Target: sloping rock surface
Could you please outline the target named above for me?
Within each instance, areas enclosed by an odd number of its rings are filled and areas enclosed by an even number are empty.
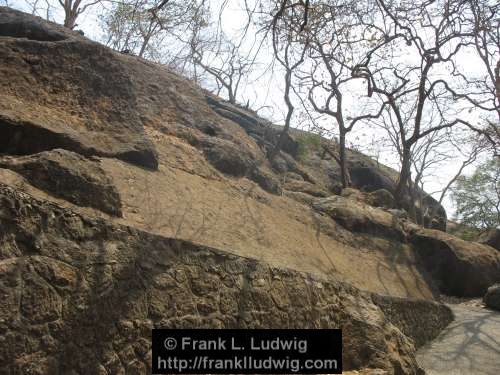
[[[368,233],[377,236],[389,238],[395,238],[401,241],[405,240],[405,233],[402,226],[402,222],[391,212],[379,210],[367,205],[339,196],[333,196],[316,200],[313,206],[315,210],[326,213],[341,225],[350,231]]]
[[[369,295],[343,283],[320,280],[295,271],[273,268],[261,263],[182,241],[164,238],[101,220],[82,216],[48,203],[41,202],[0,184],[0,292],[3,301],[0,311],[0,367],[12,373],[29,373],[30,369],[37,368],[39,374],[89,374],[130,372],[143,374],[151,372],[150,330],[155,327],[172,328],[190,327],[227,328],[308,327],[313,328],[342,327],[344,346],[343,358],[345,369],[366,367],[386,369],[390,374],[420,374],[415,361],[413,343],[400,332],[371,300]]]
[[[58,148],[66,149],[86,155],[114,156],[126,161],[149,168],[157,168],[157,159],[154,147],[145,135],[133,83],[130,78],[131,73],[120,60],[111,58],[113,52],[86,39],[75,33],[53,24],[43,22],[33,17],[29,18],[3,7],[0,11],[0,78],[2,93],[0,97],[0,153],[25,155]]]

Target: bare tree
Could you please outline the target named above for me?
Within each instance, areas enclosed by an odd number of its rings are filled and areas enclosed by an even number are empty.
[[[498,118],[500,121],[500,18],[500,3],[495,1],[483,0],[469,0],[468,3],[470,11],[472,15],[471,20],[473,24],[473,40],[476,51],[486,70],[486,74],[484,78],[481,82],[485,88],[485,92],[489,94],[486,98],[486,103],[495,108],[497,112]]]
[[[366,64],[372,84],[372,90],[387,102],[397,126],[399,136],[401,155],[401,170],[395,193],[396,199],[401,206],[408,205],[407,199],[411,183],[412,151],[418,143],[435,132],[462,125],[473,129],[478,127],[463,113],[466,108],[479,108],[486,111],[495,109],[485,107],[473,95],[478,94],[469,88],[466,81],[460,88],[459,60],[464,56],[459,54],[472,44],[473,30],[464,22],[463,14],[467,11],[465,2],[449,0],[424,3],[424,6],[378,0],[383,23],[388,31],[386,39],[392,41],[384,46],[386,55],[368,54]],[[402,59],[393,54],[398,50],[413,55],[418,64],[401,63]]]
[[[184,37],[185,34],[190,34],[190,30],[205,21],[201,10],[204,6],[204,0],[190,0],[186,1],[174,0],[169,1],[157,0],[132,0],[115,3],[103,19],[103,21],[107,36],[106,44],[113,48],[121,51],[127,50],[140,56],[167,63],[170,61],[162,61],[165,53],[172,53],[164,45],[167,41],[171,44],[177,44],[179,49],[185,48],[187,42]]]
[[[223,89],[226,91],[229,102],[235,104],[237,100],[237,96],[242,80],[249,74],[254,62],[248,54],[244,56],[240,51],[240,46],[235,44],[228,38],[223,35],[221,40],[206,41],[202,43],[193,41],[191,45],[192,54],[194,63],[215,80],[218,88],[217,95],[219,95]]]
[[[339,156],[332,155],[337,161],[340,167],[342,187],[350,186],[350,180],[346,157],[346,136],[358,122],[378,118],[382,113],[386,103],[382,104],[374,114],[364,113],[356,115],[350,115],[353,110],[344,104],[344,94],[350,90],[348,85],[353,81],[360,78],[367,79],[370,86],[369,76],[364,76],[355,66],[356,55],[363,53],[359,37],[351,37],[359,33],[364,34],[372,26],[364,25],[362,18],[369,13],[369,7],[357,7],[355,3],[349,3],[347,8],[345,2],[316,5],[314,15],[309,18],[308,28],[311,35],[310,56],[312,67],[311,72],[305,78],[305,84],[309,85],[308,98],[316,112],[333,118],[337,125],[339,137]],[[316,90],[320,92],[319,99],[315,94]],[[371,42],[376,43],[375,38]],[[369,97],[371,95],[369,86]]]
[[[64,22],[64,26],[70,29],[74,29],[76,25],[77,18],[89,8],[101,2],[103,0],[92,0],[88,1],[82,0],[58,0],[59,4],[63,8],[65,15]]]
[[[273,54],[276,59],[284,70],[284,92],[283,96],[287,109],[283,129],[277,142],[270,154],[271,159],[278,153],[289,130],[293,113],[295,108],[291,98],[293,75],[298,67],[304,62],[309,45],[310,37],[309,33],[303,32],[305,15],[308,5],[301,1],[294,3],[288,0],[281,0],[278,5],[270,24]]]

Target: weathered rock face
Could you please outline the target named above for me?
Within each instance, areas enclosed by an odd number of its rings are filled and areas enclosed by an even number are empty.
[[[209,94],[206,97],[208,104],[221,116],[229,119],[238,124],[268,152],[271,151],[281,135],[281,132],[277,129],[269,122],[264,120],[248,110],[242,109],[232,104],[223,101]],[[298,150],[298,144],[289,134],[284,134],[282,139],[281,149],[292,156],[297,156]]]
[[[377,207],[391,208],[395,204],[392,196],[396,188],[396,182],[398,178],[397,172],[354,150],[347,149],[347,165],[351,178],[352,188],[358,189],[358,193],[354,194],[349,188],[352,199],[361,201]],[[340,181],[340,167],[331,154],[338,154],[338,146],[334,141],[318,140],[323,145],[309,148],[307,156],[301,159],[302,168],[307,170],[311,179],[314,183],[333,194],[341,194],[342,188]],[[424,216],[426,227],[446,231],[446,213],[443,207],[433,198],[423,191],[417,191],[423,198],[423,207],[414,206],[418,217]],[[296,139],[307,137],[307,133],[295,130],[291,132]],[[283,162],[272,165],[279,171],[290,171]],[[409,206],[404,208],[410,212]],[[330,152],[323,152],[326,148]]]
[[[148,234],[134,229],[79,215],[50,204],[41,202],[0,184],[0,291],[3,301],[0,311],[0,367],[8,373],[28,373],[30,368],[38,368],[38,374],[77,374],[120,373],[124,371],[145,374],[151,371],[150,330],[155,327],[173,328],[192,327],[226,328],[307,327],[313,328],[342,327],[344,344],[343,358],[345,369],[368,367],[385,369],[390,374],[418,374],[419,370],[414,358],[414,345],[391,322],[368,294],[342,283],[317,279],[295,271],[273,268],[253,260],[234,256],[201,246]],[[422,309],[421,320],[434,311]]]
[[[379,207],[388,209],[392,209],[396,207],[394,197],[389,191],[385,189],[381,189],[375,190],[369,193],[361,191],[356,189],[350,188],[344,188],[341,193],[342,196],[358,202],[365,203],[374,207]]]
[[[114,216],[121,216],[121,203],[119,195],[111,180],[107,177],[97,161],[90,160],[78,154],[65,150],[56,149],[28,156],[16,158],[8,157],[0,158],[0,167],[11,169],[23,176],[34,186],[43,190],[53,195],[67,200],[77,205],[92,207]]]
[[[500,282],[500,253],[492,248],[481,244],[465,241],[439,231],[425,229],[427,230],[418,230],[411,236],[411,241],[428,271],[433,277],[442,293],[462,297],[475,297],[482,296],[488,287],[496,282]]]
[[[418,348],[437,337],[446,326],[453,321],[453,314],[450,308],[443,304],[421,300],[410,300],[401,298],[384,296],[374,294],[372,297],[374,303],[379,306],[392,323],[398,327],[406,336],[412,339],[417,349]]]
[[[368,233],[377,236],[389,238],[394,238],[404,242],[406,236],[400,220],[394,215],[389,212],[376,209],[370,206],[362,204],[340,196],[332,196],[330,197],[316,200],[312,207],[317,211],[326,213],[341,225],[350,231]]]
[[[115,156],[123,160],[150,168],[157,168],[157,157],[153,146],[144,134],[143,123],[139,115],[134,90],[127,71],[119,60],[110,58],[113,53],[108,49],[90,42],[78,34],[59,27],[2,7],[0,15],[0,82],[2,93],[0,100],[0,153],[6,153],[23,155],[61,148],[87,155]],[[72,112],[65,112],[66,106],[71,106]]]
[[[484,296],[483,301],[486,306],[493,309],[500,311],[500,284],[496,284],[488,288],[486,293]]]
[[[488,245],[500,251],[500,228],[497,227],[492,229],[480,236],[480,237],[478,241],[479,242],[483,244]]]
[[[330,195],[329,193],[319,188],[315,185],[306,181],[302,181],[295,179],[289,179],[284,182],[283,187],[286,190],[293,192],[305,193],[306,194],[313,197],[326,197]]]
[[[430,263],[419,261],[420,249],[408,243],[408,224],[398,212],[391,209],[393,182],[389,172],[353,151],[349,153],[355,187],[366,189],[359,201],[333,195],[340,193],[338,165],[315,154],[304,160],[296,158],[298,145],[293,135],[284,139],[283,150],[270,161],[268,155],[281,131],[249,111],[216,99],[164,67],[112,51],[63,28],[6,8],[0,10],[0,235],[0,373],[77,374],[150,373],[150,330],[154,327],[341,327],[344,331],[344,364],[347,369],[377,369],[386,374],[415,374],[420,372],[414,358],[414,347],[433,337],[450,320],[446,308],[434,302],[392,298],[396,296],[433,300],[436,296],[434,282],[422,268]],[[474,278],[486,271],[488,282],[496,278],[489,254],[476,253],[464,268]],[[431,274],[441,283],[448,269]],[[461,283],[456,293],[469,293],[468,283]]]

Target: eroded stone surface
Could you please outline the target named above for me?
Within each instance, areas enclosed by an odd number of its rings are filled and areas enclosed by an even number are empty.
[[[433,277],[442,293],[459,297],[476,297],[483,296],[489,286],[500,281],[500,253],[491,247],[477,243],[465,241],[437,230],[423,229],[417,229],[411,237],[411,241],[429,273]]]
[[[441,331],[450,323],[453,321],[453,313],[449,307],[440,303],[428,301],[382,296],[374,294],[373,299],[374,303],[381,308],[386,316],[407,336],[412,338],[417,349],[426,343],[436,338]]]
[[[320,280],[299,272],[274,268],[250,259],[238,257],[186,242],[159,237],[97,219],[87,218],[33,199],[0,184],[0,240],[3,244],[0,256],[0,293],[5,297],[0,312],[0,329],[3,333],[0,357],[0,368],[25,373],[31,366],[38,368],[39,374],[83,374],[107,372],[137,371],[143,373],[150,371],[150,331],[153,327],[262,328],[268,327],[311,328],[342,327],[344,334],[344,365],[347,370],[368,367],[385,369],[390,374],[418,374],[412,341],[403,335],[371,300],[371,296],[343,283]],[[6,246],[15,249],[14,253],[3,253]]]
[[[493,309],[500,311],[500,284],[495,284],[487,289],[487,291],[483,299],[485,305],[490,308]]]
[[[56,25],[5,7],[0,7],[0,84],[3,88],[0,100],[0,152],[21,155],[62,148],[86,155],[98,155],[115,157],[145,167],[155,169],[158,163],[154,147],[144,134],[143,122],[139,115],[135,91],[126,67],[111,50]]]
[[[45,191],[52,195],[65,199],[70,202],[78,205],[92,207],[115,216],[122,216],[120,197],[111,180],[106,175],[97,161],[88,159],[78,154],[65,150],[57,149],[23,157],[6,157],[0,158],[0,167],[7,168],[15,171],[26,178],[32,185]]]
[[[326,213],[348,230],[355,232],[369,233],[378,236],[404,241],[406,236],[401,221],[394,215],[389,212],[383,211],[361,203],[339,196],[332,196],[330,197],[316,200],[312,207],[317,211]]]
[[[498,228],[493,228],[486,232],[481,235],[478,242],[492,247],[499,251],[500,251],[500,227],[496,227]]]

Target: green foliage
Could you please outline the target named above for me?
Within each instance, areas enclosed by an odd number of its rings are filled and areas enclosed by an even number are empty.
[[[298,156],[299,160],[303,160],[307,156],[310,151],[321,151],[321,143],[322,143],[320,135],[315,133],[305,133],[295,138],[298,144]]]
[[[452,191],[452,198],[456,206],[456,215],[458,220],[465,226],[482,229],[492,228],[500,225],[500,158],[495,158],[478,166],[474,173],[470,176],[461,176],[457,181]]]

